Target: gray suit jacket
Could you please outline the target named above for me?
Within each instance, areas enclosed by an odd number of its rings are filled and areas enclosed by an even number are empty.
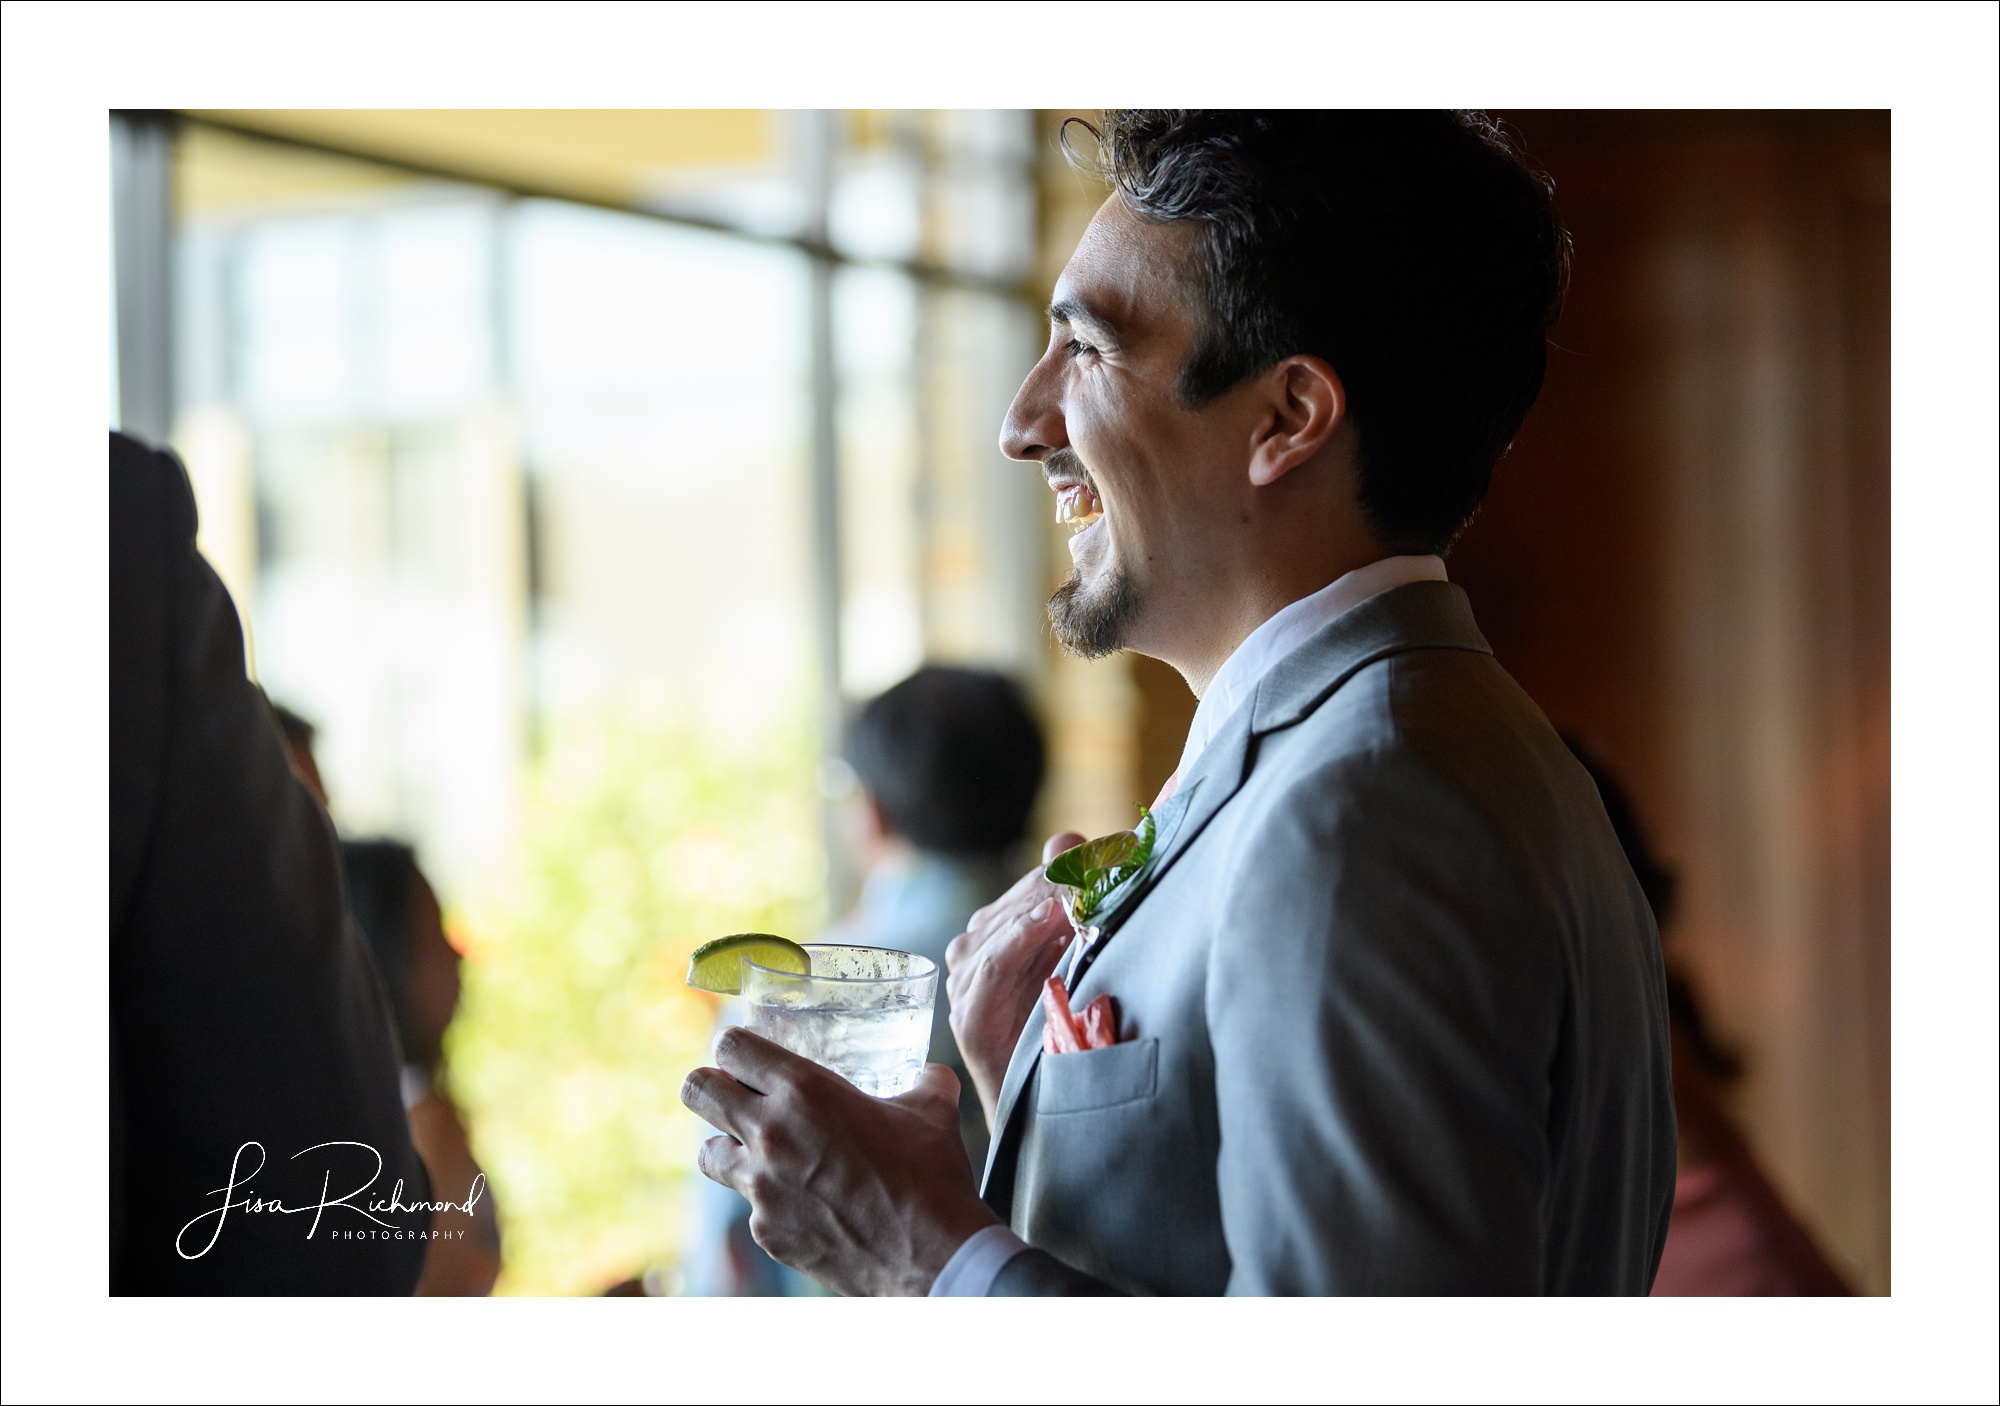
[[[993,1293],[1647,1293],[1671,1211],[1675,1158],[1666,1001],[1657,930],[1593,785],[1536,707],[1492,658],[1459,587],[1426,581],[1393,589],[1346,612],[1274,668],[1182,781],[1183,813],[1162,825],[1154,863],[1111,914],[1071,986],[1077,1010],[1103,992],[1117,1000],[1119,1043],[1109,1049],[1044,1057],[1039,1009],[1024,1030],[1003,1085],[983,1195],[1033,1248],[1006,1265]]]

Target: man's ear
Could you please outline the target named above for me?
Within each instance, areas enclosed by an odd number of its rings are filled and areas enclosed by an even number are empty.
[[[1251,484],[1261,487],[1270,485],[1320,453],[1346,416],[1345,386],[1333,368],[1324,360],[1306,354],[1285,358],[1259,379],[1268,398],[1267,410],[1254,435],[1249,470]]]

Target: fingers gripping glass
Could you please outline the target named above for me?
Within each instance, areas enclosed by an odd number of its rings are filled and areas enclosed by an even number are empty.
[[[748,1030],[841,1075],[866,1093],[887,1098],[911,1090],[921,1076],[929,1047],[938,973],[936,963],[915,954],[876,948],[805,943],[812,969],[807,976],[744,962],[742,991]]]

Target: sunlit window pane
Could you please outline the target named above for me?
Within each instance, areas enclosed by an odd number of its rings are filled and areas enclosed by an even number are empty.
[[[700,1125],[678,1103],[679,1080],[704,1054],[714,1012],[680,982],[690,948],[728,930],[813,934],[844,895],[818,781],[826,751],[818,592],[835,592],[842,697],[863,699],[933,657],[996,664],[1035,679],[1044,528],[1037,476],[997,453],[998,416],[1034,352],[1036,313],[1012,288],[1033,262],[1032,121],[1027,113],[637,114],[629,126],[582,114],[411,115],[447,146],[505,136],[554,181],[568,131],[593,157],[568,174],[646,206],[731,222],[739,234],[406,175],[196,127],[181,139],[176,431],[203,512],[203,544],[244,612],[254,669],[271,696],[312,720],[335,821],[347,833],[412,841],[467,958],[464,1002],[448,1041],[449,1079],[508,1226],[501,1291],[588,1292],[651,1267],[672,1277]],[[800,162],[825,150],[825,237],[843,257],[956,270],[949,285],[889,265],[842,262],[833,275],[832,402],[813,405],[810,249],[754,236],[804,234],[812,208]],[[814,415],[835,427],[839,571],[815,559]]]

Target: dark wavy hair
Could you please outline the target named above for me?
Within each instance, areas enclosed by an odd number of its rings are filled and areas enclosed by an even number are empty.
[[[927,665],[864,706],[848,730],[846,756],[865,786],[878,799],[890,828],[922,849],[961,857],[1000,854],[1021,840],[1044,775],[1045,751],[1041,730],[1019,686],[1002,675],[975,669]]]
[[[1192,224],[1199,231],[1189,275],[1198,320],[1196,345],[1179,376],[1182,402],[1197,407],[1294,353],[1320,356],[1341,375],[1360,446],[1362,504],[1379,539],[1395,551],[1444,551],[1469,522],[1543,382],[1548,332],[1558,317],[1567,283],[1571,243],[1553,208],[1552,185],[1497,123],[1478,113],[1431,111],[1108,110],[1097,126],[1076,118],[1064,125],[1062,143],[1073,164],[1110,182],[1127,208],[1148,221]],[[1080,130],[1095,138],[1095,152],[1079,151],[1070,134]]]

